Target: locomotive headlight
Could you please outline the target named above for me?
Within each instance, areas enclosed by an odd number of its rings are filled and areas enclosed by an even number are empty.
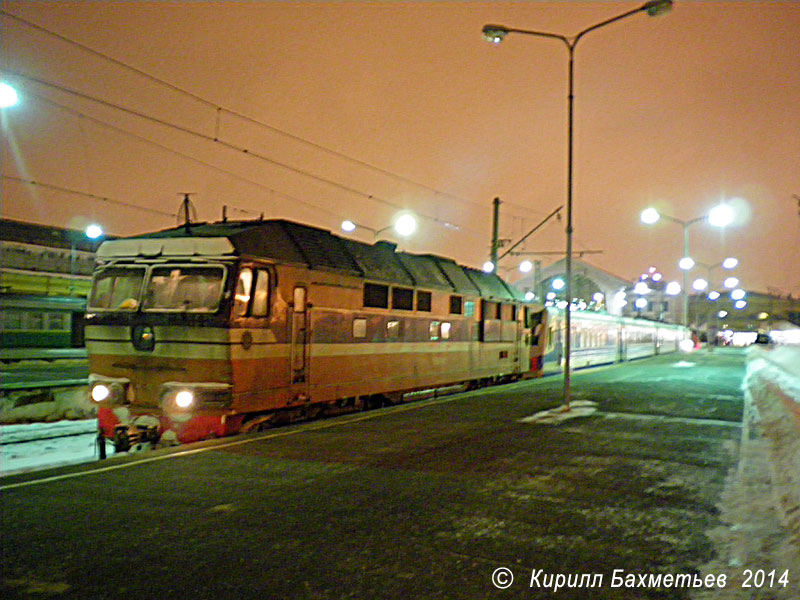
[[[108,385],[102,384],[96,384],[91,391],[91,396],[93,400],[97,402],[101,402],[109,398],[111,391]]]
[[[190,407],[194,402],[194,394],[190,391],[186,390],[182,390],[176,394],[175,399],[175,404],[180,408],[186,409]]]

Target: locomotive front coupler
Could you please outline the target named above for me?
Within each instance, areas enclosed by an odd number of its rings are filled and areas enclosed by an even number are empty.
[[[141,450],[140,445],[146,443],[156,444],[160,437],[157,426],[150,427],[137,425],[117,425],[114,430],[113,442],[115,448],[115,452],[126,452],[134,447]]]

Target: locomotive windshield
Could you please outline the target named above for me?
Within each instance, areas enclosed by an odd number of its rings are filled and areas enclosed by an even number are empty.
[[[146,311],[168,311],[213,312],[217,310],[222,296],[225,270],[221,265],[160,265],[147,268],[136,266],[117,266],[106,268],[95,275],[88,305],[91,310],[135,311],[140,308]]]
[[[111,267],[98,272],[95,276],[88,303],[89,309],[98,309],[128,311],[135,311],[138,307],[143,282],[145,275],[145,269],[137,267]]]
[[[219,266],[201,266],[171,265],[152,267],[146,288],[143,309],[155,311],[182,311],[211,312],[217,309],[221,297],[225,270]]]

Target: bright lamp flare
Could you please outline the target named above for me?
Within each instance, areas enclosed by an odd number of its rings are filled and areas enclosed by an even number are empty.
[[[723,283],[724,287],[728,288],[729,289],[735,288],[739,283],[739,279],[735,277],[730,277],[725,279]]]
[[[719,227],[725,227],[731,224],[735,217],[733,208],[727,204],[719,204],[710,210],[708,214],[708,221],[712,226]]]
[[[482,266],[482,270],[486,273],[491,273],[493,272],[495,268],[494,263],[490,261],[486,261]]]
[[[745,296],[746,294],[744,290],[740,289],[734,289],[730,294],[731,299],[734,300],[742,300]]]
[[[178,407],[183,408],[187,408],[192,405],[194,399],[193,392],[186,390],[182,390],[176,394],[175,399],[175,403]]]
[[[697,291],[702,291],[704,290],[708,287],[708,283],[705,279],[699,278],[694,281],[692,285],[693,289]]]
[[[636,283],[632,291],[637,294],[646,294],[650,292],[650,289],[645,282],[641,281]]]
[[[685,270],[691,270],[695,265],[695,260],[690,257],[684,257],[679,261],[678,265],[680,269]]]
[[[19,101],[19,96],[15,89],[11,86],[3,82],[4,83],[0,83],[0,108],[8,108],[16,105]]]
[[[713,301],[717,300],[720,296],[720,293],[717,291],[711,291],[707,296],[709,300]]]
[[[560,278],[557,278],[553,280],[551,285],[553,289],[558,290],[560,290],[564,288],[566,284],[564,280]]]
[[[648,208],[641,212],[640,218],[643,223],[648,224],[653,224],[659,221],[661,217],[659,212],[654,208]]]
[[[519,271],[523,273],[527,273],[531,271],[533,269],[533,265],[531,261],[527,260],[524,261],[519,264]]]
[[[648,301],[644,298],[638,298],[634,303],[635,307],[638,309],[643,309],[647,307],[648,303]]]
[[[350,220],[344,220],[341,224],[341,229],[346,232],[353,232],[356,228],[356,224]]]
[[[730,257],[725,259],[722,263],[722,267],[726,269],[731,269],[735,268],[738,264],[739,260],[733,257]]]
[[[665,293],[669,295],[677,295],[681,293],[681,287],[678,282],[672,281],[667,284],[665,288]]]
[[[101,402],[107,399],[110,395],[110,388],[103,384],[98,384],[93,387],[91,391],[91,396],[93,400],[97,402]]]
[[[690,352],[695,349],[694,348],[694,342],[690,339],[684,339],[680,341],[679,345],[681,350],[685,352]]]
[[[102,236],[104,232],[103,231],[102,227],[96,224],[91,224],[85,229],[85,234],[88,238],[92,239],[96,239]]]
[[[417,230],[417,223],[416,218],[412,215],[408,213],[399,216],[394,223],[394,228],[398,235],[405,237],[412,235]]]

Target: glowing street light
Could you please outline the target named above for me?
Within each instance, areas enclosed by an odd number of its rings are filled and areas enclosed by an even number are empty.
[[[551,284],[552,288],[558,291],[559,291],[565,288],[566,284],[564,280],[560,278],[555,278],[552,282]]]
[[[533,269],[533,265],[531,261],[527,260],[525,260],[520,263],[519,267],[518,267],[520,272],[524,273],[528,273]]]
[[[708,281],[704,279],[700,278],[699,278],[694,281],[692,285],[693,289],[699,292],[705,290],[708,286]]]
[[[746,292],[743,290],[738,288],[736,289],[731,291],[730,296],[732,300],[736,301],[744,299]]]
[[[496,45],[504,40],[510,32],[558,40],[566,46],[568,53],[567,163],[566,240],[565,266],[566,274],[566,295],[569,303],[572,297],[572,262],[573,216],[574,110],[574,58],[576,46],[586,34],[638,13],[645,12],[650,16],[657,16],[669,11],[672,6],[672,0],[650,0],[639,7],[587,27],[573,36],[569,36],[541,31],[512,28],[501,25],[485,25],[482,30],[484,39]],[[565,317],[564,358],[564,403],[568,410],[570,406],[571,358],[571,311],[568,306]]]
[[[85,233],[86,237],[90,239],[95,240],[104,235],[103,229],[100,225],[96,224],[91,224],[86,228]]]
[[[0,82],[0,109],[8,108],[17,105],[19,102],[19,96],[14,87],[4,82]]]
[[[693,269],[696,263],[692,258],[688,256],[683,256],[678,263],[679,268],[685,271],[689,271],[689,270]]]
[[[417,221],[415,216],[409,212],[402,212],[395,216],[392,225],[377,230],[373,228],[360,224],[348,219],[341,222],[341,229],[349,234],[359,228],[373,232],[373,238],[377,239],[379,234],[392,228],[396,234],[402,237],[408,237],[414,234],[417,229]]]
[[[712,208],[708,214],[691,220],[682,220],[662,213],[651,206],[640,213],[640,219],[644,224],[653,225],[662,218],[672,221],[682,226],[683,230],[683,257],[679,262],[679,267],[684,271],[683,280],[683,325],[688,326],[688,271],[694,267],[695,261],[690,258],[688,229],[692,225],[699,222],[706,221],[711,225],[717,227],[725,227],[734,221],[735,214],[731,206],[723,203]]]
[[[722,267],[729,270],[735,268],[738,264],[739,260],[733,257],[729,257],[722,261]]]
[[[493,262],[491,261],[487,261],[482,265],[482,270],[486,273],[491,273],[495,270],[495,266]]]
[[[721,294],[717,291],[712,291],[708,293],[707,298],[711,301],[715,301],[719,298]]]
[[[680,294],[682,290],[681,285],[675,281],[670,281],[665,287],[665,293],[674,296]]]
[[[732,289],[737,287],[738,286],[740,282],[738,278],[732,276],[727,278],[723,281],[723,286],[728,289]]]

